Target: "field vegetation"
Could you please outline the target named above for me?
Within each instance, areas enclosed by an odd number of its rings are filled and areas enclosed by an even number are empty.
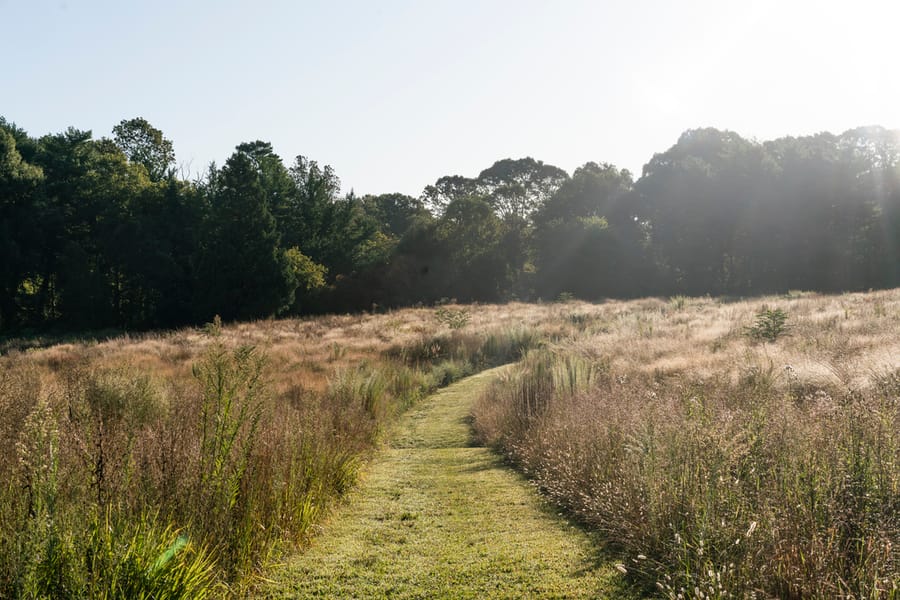
[[[738,302],[681,297],[590,305],[573,303],[564,320],[578,331],[530,352],[523,362],[486,393],[474,407],[475,426],[481,438],[502,451],[551,498],[599,533],[621,557],[620,571],[648,594],[672,598],[895,598],[900,596],[900,326],[900,292],[896,291],[831,296],[797,293]]]
[[[369,465],[358,487],[328,521],[309,547],[270,572],[266,583],[254,590],[260,598],[389,598],[397,600],[463,599],[518,600],[525,598],[592,599],[601,598],[632,599],[626,583],[590,536],[548,504],[524,478],[506,465],[502,456],[472,441],[472,430],[467,417],[476,398],[508,365],[488,370],[443,389],[423,400],[399,419],[389,443]]]
[[[308,540],[335,502],[355,485],[361,468],[391,432],[396,416],[433,390],[488,366],[524,359],[494,384],[472,409],[476,434],[524,472],[547,497],[590,528],[620,560],[621,576],[648,595],[671,597],[897,598],[900,585],[900,290],[838,295],[798,293],[740,301],[680,296],[594,304],[572,301],[546,304],[454,305],[363,315],[262,321],[59,344],[24,350],[28,343],[7,343],[0,367],[0,597],[202,597],[245,593],[273,563]]]
[[[106,598],[187,597],[240,593],[275,557],[303,542],[332,503],[354,485],[361,465],[381,441],[395,416],[431,390],[485,367],[517,359],[537,338],[532,328],[542,313],[522,304],[472,311],[471,326],[451,329],[429,308],[375,315],[335,316],[309,320],[264,321],[223,326],[219,320],[200,329],[61,344],[24,351],[6,349],[0,368],[0,597]],[[461,315],[469,309],[449,307]]]

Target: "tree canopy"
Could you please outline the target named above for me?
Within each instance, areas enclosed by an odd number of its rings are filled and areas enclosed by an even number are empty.
[[[430,303],[452,298],[464,301],[553,298],[563,294],[589,299],[677,294],[751,295],[796,289],[838,291],[900,286],[900,134],[877,126],[766,141],[747,140],[736,133],[709,128],[686,131],[672,147],[651,157],[637,180],[626,170],[601,162],[587,162],[572,173],[530,157],[498,160],[474,176],[447,175],[425,188],[420,196],[343,194],[336,171],[302,155],[287,166],[268,141],[239,143],[222,168],[212,164],[203,178],[193,182],[177,178],[172,142],[142,117],[120,121],[109,140],[75,128],[36,138],[0,116],[0,331],[9,334],[37,329],[132,328],[167,327],[208,321],[216,313],[229,320]]]

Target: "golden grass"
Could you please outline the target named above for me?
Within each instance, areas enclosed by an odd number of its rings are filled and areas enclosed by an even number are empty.
[[[280,547],[300,543],[331,503],[353,485],[359,465],[373,450],[398,412],[431,390],[497,361],[514,359],[522,341],[516,328],[494,335],[498,328],[536,321],[542,313],[525,305],[486,308],[466,331],[452,332],[437,321],[433,309],[415,309],[375,315],[341,315],[312,319],[269,320],[55,345],[47,348],[12,352],[0,358],[0,596],[39,595],[76,598],[89,587],[91,569],[85,562],[108,513],[118,531],[129,532],[129,521],[187,528],[201,550],[206,547],[217,564],[216,579],[242,586]]]
[[[35,491],[36,482],[19,461],[28,426],[45,427],[47,436],[59,435],[59,455],[69,462],[56,484],[71,502],[91,503],[117,497],[136,511],[141,502],[168,502],[177,497],[167,516],[189,518],[191,496],[200,493],[188,485],[199,451],[196,428],[201,395],[191,367],[206,360],[214,343],[232,349],[252,344],[267,355],[265,404],[251,463],[262,485],[247,497],[265,507],[267,540],[285,536],[294,544],[306,527],[326,509],[328,494],[341,493],[352,481],[356,466],[381,435],[380,419],[392,411],[377,401],[348,399],[347,393],[404,395],[403,386],[423,386],[425,381],[446,381],[467,371],[450,356],[445,371],[414,370],[397,365],[404,356],[414,368],[439,338],[453,336],[466,352],[475,354],[488,331],[528,327],[544,339],[555,354],[588,360],[611,388],[601,401],[587,393],[560,406],[578,419],[562,428],[573,441],[610,428],[609,418],[596,407],[616,413],[617,426],[631,429],[633,440],[607,448],[613,456],[638,439],[646,424],[671,422],[691,390],[707,387],[720,407],[731,406],[726,396],[736,390],[749,402],[748,383],[768,386],[764,400],[773,420],[770,430],[791,433],[802,422],[804,435],[829,435],[828,417],[839,413],[841,399],[855,395],[869,396],[900,369],[900,289],[873,293],[830,296],[804,293],[731,302],[708,298],[649,298],[624,302],[452,306],[471,315],[468,325],[455,333],[437,320],[433,308],[415,308],[376,314],[346,315],[227,324],[216,339],[200,328],[120,337],[11,353],[0,357],[0,450],[5,458],[0,460],[1,495],[17,500],[16,508],[0,507],[0,530],[11,532],[33,512],[21,490]],[[790,333],[773,343],[752,342],[744,333],[762,307],[784,309]],[[736,456],[745,434],[725,410],[704,434]],[[118,396],[137,396],[150,407],[137,412],[116,408],[114,418],[96,410]],[[0,554],[19,551],[18,534],[0,540]],[[55,424],[38,422],[40,401],[50,406]],[[297,465],[315,465],[317,477],[297,479]],[[501,423],[485,410],[480,423],[486,430]],[[561,452],[548,438],[535,447]],[[123,419],[133,421],[131,430],[118,430]],[[129,383],[143,378],[149,382],[143,387]],[[789,547],[777,551],[789,554],[802,549]],[[550,483],[558,473],[547,471],[544,475]],[[237,548],[235,556],[257,551]],[[796,440],[798,452],[807,446]]]
[[[646,299],[594,305],[570,304],[543,325],[560,333],[547,349],[528,358],[518,373],[486,395],[474,410],[479,435],[509,455],[553,499],[605,534],[623,553],[624,569],[649,592],[675,598],[756,597],[896,598],[900,593],[900,324],[900,290],[826,296],[806,293],[730,302],[709,298]],[[773,341],[756,341],[746,334],[757,318],[767,308],[786,312],[788,332]],[[574,392],[558,382],[585,370],[585,361],[602,374],[589,388]]]
[[[436,321],[434,308],[411,308],[377,314],[333,315],[315,318],[268,320],[229,324],[223,326],[222,339],[227,346],[253,345],[265,349],[271,363],[271,372],[277,386],[285,388],[300,384],[306,389],[323,391],[331,373],[376,358],[390,347],[403,346],[448,330]],[[189,379],[191,364],[201,357],[211,340],[201,329],[189,328],[170,332],[127,335],[97,342],[60,344],[48,348],[31,350],[26,353],[28,362],[40,368],[48,384],[54,380],[54,374],[73,364],[87,364],[99,368],[113,368],[126,365],[166,378]],[[465,331],[482,331],[517,325],[535,326],[554,321],[554,317],[567,311],[566,305],[537,305],[513,303],[502,305],[453,306],[470,311],[472,318]],[[10,357],[0,357],[1,363]]]

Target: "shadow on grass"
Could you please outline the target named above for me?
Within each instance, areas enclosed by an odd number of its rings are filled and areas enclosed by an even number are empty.
[[[92,330],[80,332],[58,332],[48,331],[40,332],[28,330],[20,331],[13,335],[8,334],[0,335],[0,355],[8,354],[14,351],[25,352],[29,350],[36,350],[62,344],[95,344],[125,335],[138,336],[146,334],[147,332],[130,333],[126,330],[111,328],[96,330]]]
[[[475,418],[473,414],[468,414],[459,421],[468,427],[469,434],[466,447],[473,448],[482,448],[486,447],[484,443],[480,440],[479,440],[474,428],[475,422]]]

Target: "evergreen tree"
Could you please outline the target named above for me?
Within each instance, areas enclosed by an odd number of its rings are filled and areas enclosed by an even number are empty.
[[[205,319],[218,314],[224,319],[247,319],[273,315],[286,308],[292,298],[296,285],[289,263],[281,246],[275,220],[270,211],[257,166],[246,152],[237,151],[227,161],[211,189],[210,207],[204,230],[203,244],[198,272],[198,305]]]
[[[40,218],[37,198],[44,175],[40,169],[25,162],[17,149],[16,138],[0,125],[0,257],[0,330],[8,330],[17,326],[21,319],[21,308],[18,302],[21,295],[20,288],[26,281],[31,289],[36,284],[33,278],[37,267]]]

